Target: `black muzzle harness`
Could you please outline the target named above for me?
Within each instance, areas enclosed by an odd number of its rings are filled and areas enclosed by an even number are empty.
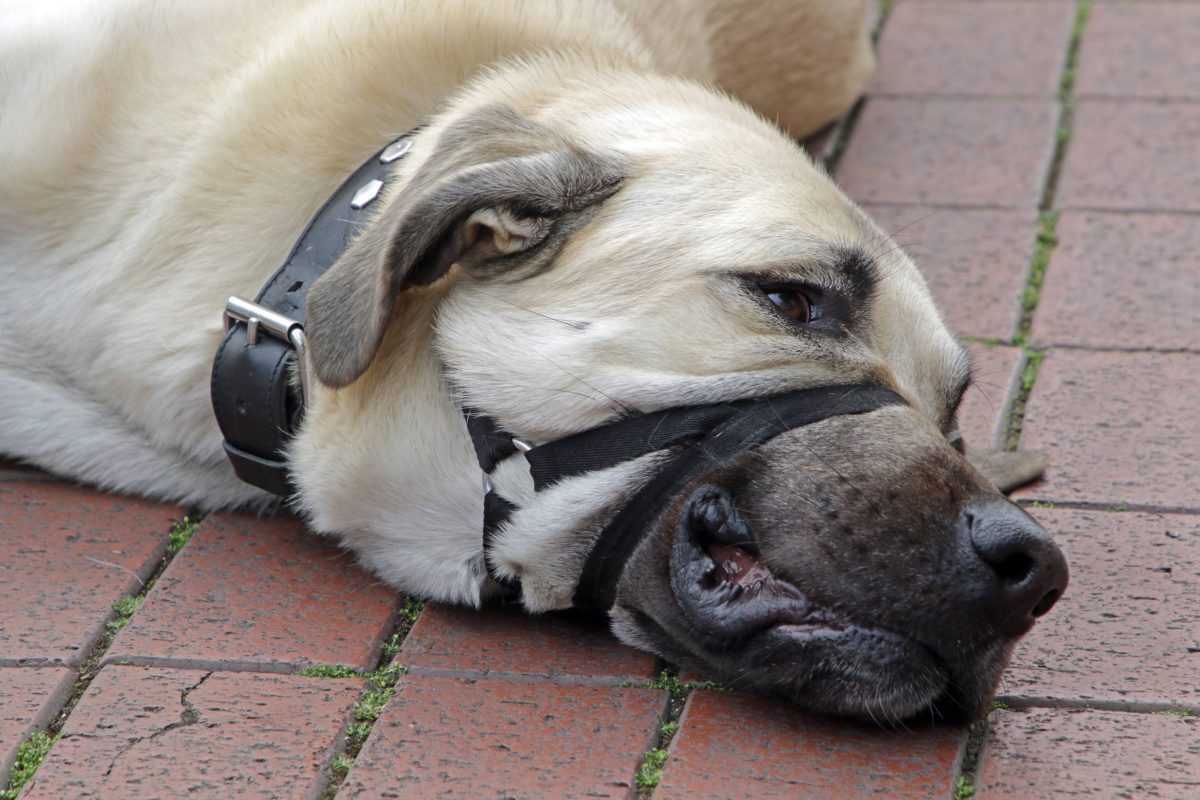
[[[505,432],[490,416],[465,407],[463,412],[483,476],[484,512],[483,548],[492,580],[516,594],[519,584],[497,573],[490,554],[497,535],[517,507],[497,493],[490,478],[498,463],[523,451],[538,493],[563,480],[612,467],[654,453],[673,451],[657,465],[655,475],[608,521],[587,558],[574,598],[575,607],[600,614],[612,608],[623,567],[656,520],[689,485],[712,469],[734,463],[740,456],[781,433],[837,416],[856,415],[905,402],[897,393],[878,385],[856,384],[803,389],[767,396],[628,415],[589,430],[537,445]],[[414,134],[406,134],[377,153],[349,177],[312,220],[288,258],[252,302],[231,296],[225,309],[225,335],[214,360],[211,389],[215,415],[224,436],[226,453],[240,479],[280,496],[294,494],[285,455],[289,439],[298,431],[309,392],[305,361],[305,297],[311,284],[337,261],[393,173],[392,165],[412,150]]]

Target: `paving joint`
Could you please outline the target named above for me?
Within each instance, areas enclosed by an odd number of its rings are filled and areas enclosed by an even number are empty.
[[[952,770],[955,776],[951,789],[951,800],[966,800],[975,794],[983,745],[987,735],[990,719],[990,715],[968,726],[957,760],[957,767]]]
[[[397,661],[401,646],[419,618],[424,608],[425,600],[405,596],[395,609],[387,631],[382,638],[374,661],[375,669],[367,674],[347,667],[314,666],[303,669],[300,674],[316,677],[340,678],[361,677],[368,682],[354,705],[353,718],[338,734],[339,745],[322,768],[328,780],[319,796],[320,800],[333,800],[366,742],[385,705],[394,693],[396,684],[409,670]]]
[[[105,665],[103,657],[119,633],[136,612],[161,575],[186,544],[203,518],[203,514],[190,509],[182,519],[173,523],[168,531],[167,543],[156,567],[144,581],[134,573],[133,577],[141,584],[137,593],[123,596],[113,603],[102,634],[79,665],[70,692],[52,721],[45,731],[35,731],[28,737],[25,744],[42,741],[33,737],[45,737],[45,745],[35,764],[25,766],[20,786],[9,785],[0,798],[7,800],[8,792],[15,798],[24,784],[33,777],[42,760],[59,737],[64,726],[91,684]],[[25,661],[15,666],[45,666]],[[17,767],[15,763],[8,780],[15,774]]]
[[[1011,405],[1006,426],[1004,450],[1015,451],[1018,447],[1026,409],[1046,351],[1029,345],[1033,320],[1040,298],[1051,256],[1058,243],[1056,232],[1059,214],[1053,207],[1054,200],[1072,130],[1074,103],[1072,93],[1082,38],[1090,12],[1091,0],[1077,0],[1065,61],[1060,77],[1058,95],[1060,117],[1054,150],[1039,206],[1039,228],[1036,236],[1034,252],[1021,299],[1022,314],[1012,343],[1024,351],[1026,359],[1021,375],[1021,383]]]
[[[998,695],[996,702],[1009,710],[1026,710],[1039,708],[1069,710],[1082,710],[1116,712],[1134,714],[1154,714],[1189,717],[1200,715],[1200,703],[1195,704],[1174,702],[1128,701],[1105,699],[1085,699],[1029,696],[1025,695]]]
[[[1065,501],[1051,500],[1030,500],[1023,498],[1014,498],[1017,503],[1030,508],[1060,509],[1117,513],[1144,513],[1189,515],[1200,514],[1200,506],[1170,506],[1150,504],[1126,503],[1105,503],[1069,500]]]
[[[433,667],[410,666],[407,673],[416,676],[455,678],[463,680],[490,680],[520,683],[546,683],[562,685],[616,687],[626,687],[630,685],[630,678],[618,676],[596,676],[556,675],[483,669],[456,669]]]
[[[168,532],[168,543],[163,555],[153,572],[142,584],[137,593],[124,596],[114,603],[112,614],[106,621],[105,632],[89,652],[81,664],[71,694],[47,732],[56,737],[88,687],[105,665],[103,658],[117,636],[155,585],[158,579],[183,548],[202,520],[204,515],[190,510],[181,520],[173,524]],[[124,616],[115,608],[128,598],[135,606],[131,612]],[[111,624],[120,621],[119,625]]]
[[[867,101],[866,95],[858,99],[850,109],[836,122],[830,136],[830,143],[816,159],[829,175],[834,175],[838,165],[848,146],[856,124]],[[873,44],[877,44],[893,8],[893,0],[882,0],[879,6],[879,12],[871,35]]]
[[[671,755],[670,746],[680,726],[680,720],[688,697],[696,686],[682,682],[679,668],[660,660],[661,666],[655,678],[638,685],[639,688],[653,688],[668,691],[669,699],[656,729],[654,746],[645,752],[635,774],[635,786],[638,800],[650,800],[661,780],[665,766]]]

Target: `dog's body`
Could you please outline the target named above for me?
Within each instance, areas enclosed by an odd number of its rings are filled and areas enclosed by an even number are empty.
[[[866,1],[695,4],[686,2],[385,2],[378,0],[128,2],[31,10],[0,34],[0,452],[104,487],[214,508],[265,503],[266,494],[237,480],[226,460],[209,401],[209,374],[226,296],[254,296],[327,196],[369,155],[403,131],[425,125],[369,229],[309,295],[313,397],[289,453],[301,508],[317,529],[337,533],[380,575],[411,593],[476,605],[490,588],[481,548],[481,479],[457,401],[485,410],[515,434],[541,442],[592,427],[621,412],[733,399],[828,383],[873,382],[895,389],[910,405],[873,414],[866,430],[835,419],[765,444],[733,492],[762,536],[763,560],[830,606],[841,591],[855,617],[903,579],[834,588],[835,561],[871,550],[855,534],[879,528],[883,510],[841,524],[844,541],[819,555],[767,532],[766,516],[822,517],[854,502],[846,472],[917,495],[921,514],[954,517],[970,498],[996,494],[947,444],[966,366],[913,265],[781,134],[744,107],[690,81],[719,80],[801,135],[831,119],[854,99],[871,68]],[[654,454],[535,493],[519,457],[502,463],[493,480],[519,508],[489,555],[497,572],[521,579],[523,603],[534,612],[568,606],[589,548],[612,511],[660,462]],[[645,546],[631,564],[612,620],[622,638],[702,669],[745,672],[731,658],[677,621],[661,544]],[[861,687],[842,677],[758,681],[826,709],[904,717],[947,690],[919,664],[897,679],[872,666]],[[1018,631],[990,633],[968,656],[980,662],[958,701],[980,708]],[[796,488],[798,454],[811,454],[841,479],[829,492]],[[850,647],[877,651],[877,638],[910,618],[883,612]],[[647,540],[667,542],[684,505],[681,499],[656,522]],[[401,253],[397,237],[410,229],[436,232],[418,252]],[[795,284],[818,296],[803,300],[802,332],[773,314],[780,308],[795,322]],[[900,554],[877,551],[864,560],[915,558],[911,543]],[[908,531],[941,526],[939,519],[904,519]],[[428,209],[464,205],[461,216],[443,220]],[[886,662],[905,647],[888,639]],[[934,637],[922,622],[907,637]]]

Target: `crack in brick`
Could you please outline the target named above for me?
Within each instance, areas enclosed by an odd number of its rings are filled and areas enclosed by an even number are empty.
[[[118,761],[135,747],[144,742],[152,741],[174,730],[192,725],[199,724],[202,720],[199,712],[189,700],[189,695],[201,686],[215,673],[209,670],[197,682],[182,689],[180,695],[180,704],[182,708],[179,721],[170,723],[162,728],[147,736],[134,737],[126,742],[114,755],[103,775],[104,779],[110,777]],[[74,734],[74,736],[87,736],[87,734]]]

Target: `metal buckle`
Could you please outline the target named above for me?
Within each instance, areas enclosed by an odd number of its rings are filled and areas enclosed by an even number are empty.
[[[232,296],[228,298],[224,314],[224,328],[226,333],[236,324],[244,322],[247,326],[247,348],[257,345],[260,329],[269,335],[292,346],[295,352],[301,387],[301,401],[307,406],[310,397],[309,382],[306,360],[306,339],[302,323],[266,307],[237,296]]]

